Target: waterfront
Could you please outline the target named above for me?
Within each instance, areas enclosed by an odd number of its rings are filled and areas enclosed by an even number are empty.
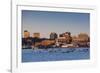
[[[65,61],[70,60],[83,60],[90,59],[90,48],[50,48],[48,49],[33,49],[35,50],[31,49],[22,49],[22,61],[23,63],[28,62],[38,62],[53,61],[60,61],[67,60]]]
[[[90,14],[88,13],[83,13],[69,12],[65,12],[47,11],[42,11],[26,10],[22,10],[22,45],[21,44],[22,49],[21,54],[22,52],[22,62],[43,62],[52,61],[75,60],[85,60],[90,59]],[[41,26],[43,27],[40,27]]]

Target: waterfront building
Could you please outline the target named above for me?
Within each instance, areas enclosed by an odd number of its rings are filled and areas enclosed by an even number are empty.
[[[79,33],[77,37],[72,37],[73,41],[71,42],[79,46],[80,47],[89,47],[90,46],[89,41],[90,43],[90,39],[89,36],[85,33],[80,33],[80,35]]]
[[[72,35],[71,34],[70,32],[66,32],[61,34],[60,33],[59,37],[66,37],[66,38]]]
[[[36,38],[40,38],[40,33],[36,32],[38,33],[33,33],[33,37]]]
[[[60,39],[60,41],[61,41],[67,44],[70,44],[72,41],[71,33],[70,32],[66,32],[64,33],[63,33],[59,35]]]
[[[54,40],[58,38],[58,36],[55,32],[51,32],[50,37],[50,39]]]
[[[71,33],[69,32],[65,32],[64,35],[65,37],[70,36],[71,36]]]
[[[78,37],[80,40],[81,42],[81,40],[84,41],[88,42],[89,40],[89,36],[85,33],[80,33],[78,36]]]
[[[26,29],[24,32],[24,38],[29,38],[30,36],[30,31],[29,33]]]
[[[72,40],[75,42],[89,42],[90,40],[89,36],[88,35],[84,33],[80,33],[80,35],[79,33],[77,37],[75,36],[72,37]]]
[[[60,37],[57,39],[59,43],[60,44],[66,43],[66,38],[64,37]]]

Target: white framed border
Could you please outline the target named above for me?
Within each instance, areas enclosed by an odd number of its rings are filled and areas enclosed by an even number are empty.
[[[57,4],[55,5],[51,4],[50,6],[50,4],[45,6],[40,4],[41,5],[15,5],[14,9],[13,7],[12,10],[12,51],[11,49],[12,53],[12,63],[11,68],[13,73],[17,73],[23,71],[21,72],[26,71],[44,71],[49,70],[47,71],[51,70],[62,69],[79,68],[94,67],[96,65],[97,61],[97,41],[96,36],[97,38],[96,27],[97,29],[96,20],[96,8],[90,6],[86,6],[70,5],[61,5]],[[70,12],[85,13],[90,13],[90,39],[91,37],[90,42],[90,60],[81,60],[65,61],[56,61],[50,62],[52,61],[48,62],[39,62],[23,63],[21,61],[21,24],[22,26],[21,21],[21,10],[32,10],[47,11],[65,12]]]

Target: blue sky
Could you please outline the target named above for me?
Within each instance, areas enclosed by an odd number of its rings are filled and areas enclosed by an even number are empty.
[[[28,30],[32,36],[32,33],[36,32],[40,32],[42,38],[43,37],[49,37],[50,32],[56,32],[58,34],[65,32],[71,32],[72,35],[76,35],[82,32],[83,33],[91,34],[90,33],[90,14],[88,13],[78,13],[72,12],[74,13],[70,12],[56,12],[40,11],[26,10],[22,10],[22,33],[24,30]]]

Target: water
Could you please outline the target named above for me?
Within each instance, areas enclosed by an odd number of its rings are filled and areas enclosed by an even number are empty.
[[[46,50],[44,49],[38,49],[34,50],[30,49],[23,49],[22,52],[22,62],[40,62],[43,61],[41,62],[46,61],[56,61],[71,60],[79,60],[90,59],[90,49],[88,48],[50,48]]]

